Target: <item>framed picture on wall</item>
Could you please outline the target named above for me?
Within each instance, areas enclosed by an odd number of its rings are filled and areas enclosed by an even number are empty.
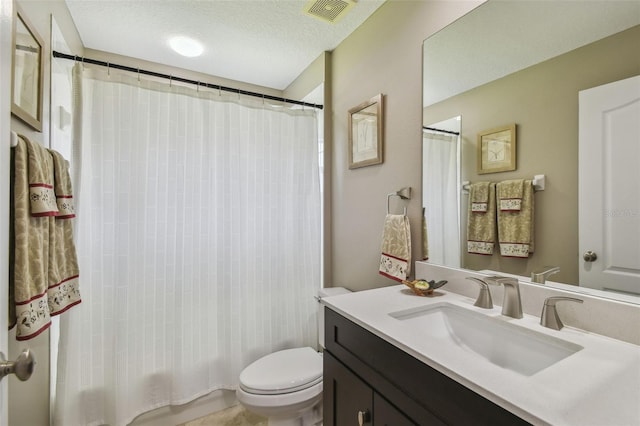
[[[14,17],[13,40],[12,96],[12,104],[11,113],[38,131],[42,131],[43,97],[43,49],[44,43],[27,19],[21,9],[14,2],[15,12]]]
[[[353,169],[371,165],[383,163],[383,115],[384,111],[383,104],[383,95],[379,94],[369,100],[349,110],[348,117],[348,130],[349,138],[348,142],[349,156],[349,169]]]
[[[482,174],[509,171],[516,170],[516,124],[509,125],[484,131],[478,134],[477,154],[478,160],[478,174]]]

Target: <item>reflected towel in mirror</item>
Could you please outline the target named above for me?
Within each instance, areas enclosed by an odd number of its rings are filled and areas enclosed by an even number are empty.
[[[473,254],[492,255],[495,243],[495,221],[496,217],[495,212],[495,184],[487,182],[480,182],[469,185],[470,197],[467,224],[467,252]],[[474,209],[472,200],[478,200],[483,199],[476,194],[478,191],[487,193],[486,210]]]
[[[534,195],[533,185],[531,180],[524,180],[522,201],[520,210],[499,210],[497,214],[498,230],[498,237],[500,248],[500,255],[507,257],[512,257],[525,258],[534,252]],[[510,185],[513,180],[497,183],[498,193],[503,193],[501,186],[506,185]]]

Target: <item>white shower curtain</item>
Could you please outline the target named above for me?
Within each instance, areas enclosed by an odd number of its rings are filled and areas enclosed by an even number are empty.
[[[424,166],[423,187],[423,203],[427,225],[429,262],[452,267],[460,267],[460,237],[459,230],[458,169],[458,136],[431,132],[423,132],[423,162]]]
[[[82,303],[61,320],[61,338],[54,420],[56,425],[123,425],[150,409],[171,404],[182,404],[218,388],[234,389],[242,368],[262,355],[283,348],[317,344],[315,296],[320,285],[320,207],[316,111],[269,106],[262,100],[193,90],[114,75],[94,79],[86,69],[83,79],[82,114],[81,181],[75,191],[79,202],[77,244],[79,253]]]

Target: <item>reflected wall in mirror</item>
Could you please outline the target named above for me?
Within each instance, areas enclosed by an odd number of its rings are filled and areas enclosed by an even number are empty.
[[[543,173],[547,178],[546,190],[535,194],[535,252],[527,259],[512,259],[495,254],[491,256],[471,255],[462,250],[460,254],[460,267],[476,270],[490,270],[527,277],[547,265],[559,266],[561,271],[548,279],[554,283],[578,285],[580,269],[585,267],[578,247],[578,92],[640,74],[640,57],[637,53],[640,40],[640,2],[551,2],[490,0],[424,42],[424,89],[423,124],[428,125],[453,116],[461,116],[461,181],[475,182],[485,180],[496,182],[512,179],[528,179]],[[477,174],[477,135],[485,129],[505,124],[517,123],[517,170],[486,175]],[[460,216],[461,242],[465,241],[468,203],[468,195],[458,190],[460,210],[446,213]],[[600,292],[602,296],[618,298],[617,294]],[[426,159],[422,169],[432,168]],[[629,237],[640,241],[640,234]],[[430,247],[430,260],[435,255]]]

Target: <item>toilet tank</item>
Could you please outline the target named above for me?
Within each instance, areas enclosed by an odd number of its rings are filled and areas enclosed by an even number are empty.
[[[324,339],[324,307],[319,300],[318,303],[318,336],[319,342],[321,349],[324,349],[325,340]],[[327,297],[343,294],[350,293],[351,291],[345,288],[341,287],[330,287],[326,288],[321,288],[318,293],[319,299]]]

